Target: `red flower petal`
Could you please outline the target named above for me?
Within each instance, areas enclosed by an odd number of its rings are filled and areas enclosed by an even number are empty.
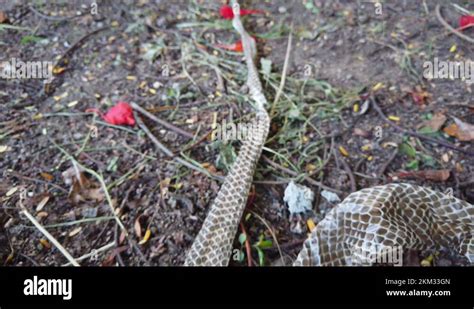
[[[474,16],[472,15],[464,15],[460,17],[459,22],[459,27],[462,28],[469,26],[474,25]]]
[[[255,14],[263,14],[266,13],[262,10],[251,10],[241,9],[240,14],[241,16]]]
[[[241,40],[240,40],[233,44],[217,44],[216,47],[232,51],[239,52],[243,52],[243,45]]]
[[[227,19],[232,19],[234,16],[232,7],[225,5],[223,5],[220,9],[220,14],[222,18]]]
[[[232,19],[234,16],[232,7],[227,5],[223,5],[220,9],[220,14],[222,18],[227,19]],[[240,11],[240,15],[242,16],[254,14],[264,14],[265,12],[261,10],[251,10],[241,9]]]
[[[232,51],[237,52],[244,52],[242,40],[240,40],[232,44],[219,44],[215,45],[216,47]],[[256,40],[255,37],[251,37],[254,41]]]
[[[107,113],[102,117],[107,123],[115,125],[124,125],[135,126],[135,120],[133,114],[133,109],[128,103],[124,102],[118,102],[116,105],[109,109]]]

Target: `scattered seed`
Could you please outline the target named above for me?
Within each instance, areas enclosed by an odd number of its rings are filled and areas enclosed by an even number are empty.
[[[342,146],[339,146],[339,150],[342,155],[346,157],[350,155],[349,154],[347,150]]]
[[[72,237],[78,234],[82,229],[82,227],[79,227],[75,229],[70,232],[68,236],[71,237]]]
[[[141,245],[145,244],[149,239],[151,235],[151,230],[149,229],[147,229],[143,238],[139,243]]]
[[[5,195],[7,197],[11,196],[16,192],[18,191],[18,187],[14,187],[10,189]]]
[[[312,232],[316,227],[315,223],[314,222],[310,217],[307,221],[307,225],[310,232]]]
[[[376,91],[385,87],[383,83],[381,82],[377,83],[372,89],[374,91]]]
[[[359,109],[359,104],[357,103],[353,105],[353,109],[354,113],[358,113],[360,108]]]
[[[51,244],[48,241],[48,240],[42,238],[42,239],[39,240],[40,244],[45,248],[49,249],[51,248]]]

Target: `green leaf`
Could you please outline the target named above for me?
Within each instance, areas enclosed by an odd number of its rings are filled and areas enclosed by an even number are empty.
[[[244,244],[247,238],[245,234],[243,233],[240,234],[238,240],[239,238],[239,242],[242,246]]]
[[[44,40],[44,38],[32,35],[26,35],[21,38],[20,44],[25,45],[31,43],[35,44],[36,43]]]
[[[419,161],[417,160],[413,160],[411,161],[406,164],[406,168],[410,170],[418,170],[419,168]]]
[[[271,71],[272,67],[272,61],[270,59],[262,58],[260,60],[262,71],[265,76],[270,76]]]
[[[411,145],[407,143],[402,143],[400,147],[399,152],[408,156],[408,157],[415,158],[417,153],[414,147]]]
[[[309,1],[304,4],[305,8],[309,10],[310,11],[314,14],[318,14],[319,13],[319,9],[315,6],[312,0]]]
[[[430,167],[434,168],[437,167],[437,163],[435,159],[431,156],[423,154],[421,155],[421,159],[424,165]]]
[[[241,250],[239,251],[238,262],[243,262],[245,259],[245,253]]]
[[[425,127],[421,128],[419,131],[418,129],[418,133],[425,134],[431,134],[436,133],[436,131],[429,127]]]
[[[143,56],[142,54],[143,59],[147,60],[151,63],[160,55],[165,47],[163,37],[159,37],[156,43],[146,43],[141,46],[144,52]]]
[[[248,221],[251,217],[252,214],[251,213],[247,213],[247,215],[245,217],[245,221]]]
[[[257,247],[259,247],[261,249],[267,249],[273,247],[273,244],[271,240],[261,240],[257,243]]]
[[[117,157],[113,157],[110,161],[106,169],[107,171],[111,172],[115,172],[117,169],[117,163],[119,158]]]
[[[256,247],[256,249],[258,253],[259,260],[259,264],[260,266],[264,266],[265,256],[263,251],[258,247]]]
[[[169,98],[171,98],[175,96],[176,94],[175,90],[173,88],[169,88],[168,87],[166,96]]]

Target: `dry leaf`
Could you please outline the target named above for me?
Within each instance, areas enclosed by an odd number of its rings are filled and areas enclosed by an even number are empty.
[[[113,250],[111,254],[102,262],[102,266],[112,266],[116,256],[122,252],[126,251],[128,248],[128,246],[122,246]]]
[[[474,125],[464,122],[459,119],[455,117],[453,117],[454,120],[458,128],[456,137],[461,141],[473,141],[474,139]]]
[[[438,113],[434,115],[432,119],[424,122],[421,126],[423,127],[427,127],[431,129],[434,132],[438,131],[443,125],[446,122],[447,118],[444,114]]]
[[[89,200],[99,202],[105,200],[105,195],[99,183],[89,180],[82,171],[80,167],[74,168],[74,166],[67,170],[62,173],[64,181],[68,185],[72,185],[69,192],[68,198],[75,204]]]
[[[104,200],[105,196],[104,192],[103,192],[102,188],[98,187],[98,184],[88,180],[85,176],[81,173],[80,177],[81,181],[74,179],[73,184],[71,188],[68,196],[73,203],[77,203],[82,202],[89,200],[99,202]]]
[[[104,200],[105,196],[105,195],[103,192],[102,188],[90,188],[92,189],[83,190],[83,196],[88,200],[94,200],[98,202]]]
[[[420,86],[416,86],[414,90],[415,91],[410,92],[410,93],[415,104],[419,105],[420,106],[424,106],[427,100],[431,99],[432,95],[426,91],[421,88]]]
[[[45,196],[37,206],[36,208],[36,212],[40,212],[44,207],[47,203],[49,201],[50,197],[48,194],[47,196]]]
[[[451,124],[443,129],[444,132],[450,136],[455,137],[457,136],[458,128],[456,124]]]
[[[140,220],[141,216],[139,216],[135,221],[134,226],[135,233],[139,239],[140,238],[142,237],[142,236]]]
[[[127,235],[126,235],[125,231],[122,231],[119,237],[119,244],[122,244],[124,242]]]
[[[48,173],[44,172],[40,173],[41,177],[45,179],[46,181],[50,181],[54,180],[54,176]]]
[[[8,17],[5,12],[1,11],[0,12],[0,24],[10,23],[9,22],[9,21]]]
[[[366,138],[370,136],[370,133],[368,131],[358,128],[354,128],[353,133],[353,134],[357,136],[366,137]]]
[[[47,212],[43,211],[39,212],[36,214],[37,219],[38,218],[39,219],[47,217],[49,214]]]
[[[166,178],[160,182],[160,192],[162,197],[165,198],[166,198],[169,191],[169,185],[170,187],[171,180],[170,178]]]

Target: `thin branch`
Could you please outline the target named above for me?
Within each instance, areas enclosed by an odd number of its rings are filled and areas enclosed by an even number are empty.
[[[101,247],[97,249],[93,249],[90,253],[83,255],[80,257],[76,258],[76,261],[81,261],[91,257],[95,257],[97,254],[110,249],[115,246],[115,241],[112,242]],[[63,264],[63,266],[71,266],[71,263],[65,263],[67,264]]]
[[[70,193],[64,188],[60,186],[50,182],[39,179],[33,178],[19,174],[19,173],[12,171],[7,172],[14,177],[15,177],[30,181],[51,186],[61,191],[66,194]]]
[[[157,117],[135,103],[133,101],[131,104],[132,108],[138,111],[149,118],[150,119],[167,128],[179,134],[188,138],[192,139],[194,138],[194,134],[188,132],[176,126]]]
[[[357,188],[355,178],[353,173],[349,165],[346,161],[345,158],[343,158],[341,154],[339,154],[339,158],[345,172],[348,176],[350,181],[351,188],[351,192],[353,192],[357,191]]]
[[[399,151],[399,150],[398,146],[392,153],[388,159],[386,161],[379,169],[376,175],[378,176],[376,177],[382,177],[385,172],[386,171],[388,167],[396,157]]]
[[[185,160],[180,157],[176,156],[173,152],[159,141],[151,132],[148,128],[143,122],[140,117],[137,116],[136,112],[134,112],[135,117],[137,124],[146,134],[160,151],[162,151],[165,155],[169,157],[175,161],[189,168],[197,171],[217,180],[223,181],[223,178],[220,176],[212,174],[208,171],[200,167],[194,165]]]
[[[134,112],[135,120],[136,118],[137,124],[141,130],[143,130],[152,141],[159,149],[161,151],[166,155],[170,157],[174,157],[174,153],[160,142],[151,132],[138,115]]]
[[[251,248],[249,238],[244,226],[242,222],[241,221],[240,226],[242,232],[245,236],[245,243],[247,258],[248,263],[248,267],[252,267],[252,261]]]
[[[292,23],[288,39],[287,48],[284,62],[281,81],[274,100],[271,109],[270,113],[271,117],[274,114],[277,102],[278,102],[281,95],[283,91],[285,85],[288,67],[292,46],[292,35],[293,25]]]
[[[26,192],[27,191],[23,192],[22,193],[23,197],[20,197],[20,205],[21,211],[33,224],[53,245],[57,248],[70,263],[72,265],[77,267],[81,265],[72,257],[72,256],[46,229],[31,215],[23,204],[22,201]]]

